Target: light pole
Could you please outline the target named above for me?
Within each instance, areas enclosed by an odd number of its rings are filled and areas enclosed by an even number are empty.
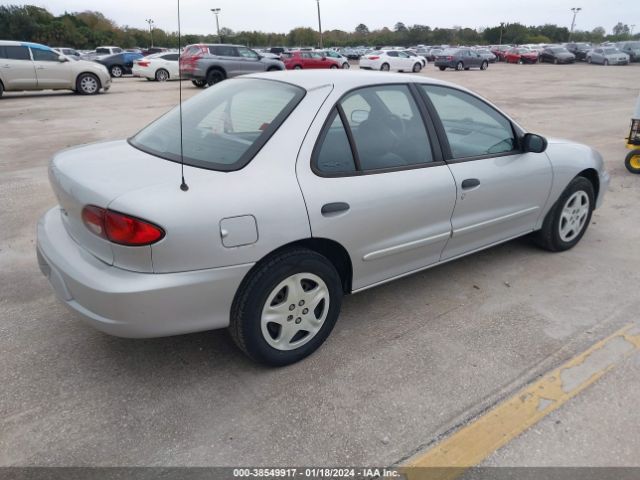
[[[570,33],[569,40],[570,42],[572,38],[575,25],[576,15],[583,9],[580,7],[575,7],[571,8],[571,10],[573,12],[573,16]]]
[[[218,17],[221,10],[220,8],[212,8],[211,11],[212,12],[214,13],[216,20],[217,35],[220,42],[220,43],[224,43],[221,38],[220,35],[219,19]]]
[[[323,49],[323,35],[321,21],[320,4],[320,0],[316,0],[317,2],[317,8],[318,20],[320,39],[320,49]]]
[[[151,43],[151,47],[153,47],[154,46],[153,41],[153,29],[154,21],[151,19],[147,19],[145,20],[149,25],[150,37]]]
[[[500,22],[500,34],[499,45],[502,45],[502,40],[503,32],[504,22]]]

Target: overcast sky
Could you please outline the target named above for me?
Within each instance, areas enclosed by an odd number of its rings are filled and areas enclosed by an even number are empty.
[[[629,24],[637,24],[636,33],[640,28],[640,0],[529,0],[484,0],[480,1],[458,0],[433,1],[417,0],[320,0],[324,30],[338,29],[353,31],[357,24],[364,23],[371,29],[387,26],[392,27],[398,20],[408,25],[421,24],[437,27],[468,26],[474,28],[496,25],[501,21],[537,25],[547,23],[570,26],[572,14],[570,7],[583,7],[576,20],[576,29],[590,30],[601,25],[609,32],[618,21]],[[215,32],[215,19],[209,10],[213,7],[221,7],[220,26],[236,30],[258,30],[276,32],[286,32],[295,27],[301,26],[317,28],[316,0],[181,0],[182,31],[186,33],[203,34]],[[95,2],[84,0],[34,0],[29,3],[44,7],[55,14],[91,9],[98,10],[121,25],[145,27],[145,18],[152,18],[158,27],[168,30],[177,30],[177,0],[111,0],[107,2]],[[0,4],[22,3],[17,0],[0,0]]]

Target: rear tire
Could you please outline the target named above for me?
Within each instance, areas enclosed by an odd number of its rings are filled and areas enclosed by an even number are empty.
[[[207,87],[207,82],[204,80],[192,80],[192,84],[198,88],[204,88],[206,85]]]
[[[387,63],[383,63],[381,66],[380,70],[383,71],[390,71],[390,65]]]
[[[595,202],[594,186],[588,179],[578,176],[572,180],[546,215],[541,230],[536,233],[535,240],[537,244],[543,248],[552,252],[558,252],[567,250],[575,246],[580,240],[586,231],[590,222]]]
[[[606,59],[604,59],[603,64],[603,66],[607,66],[609,65],[609,61]]]
[[[302,66],[300,65],[295,65],[293,69],[296,70],[301,70],[302,68]]]
[[[211,70],[207,73],[207,80],[206,82],[208,86],[211,86],[224,80],[225,76],[223,72],[219,70],[215,69]]]
[[[4,87],[1,81],[0,84],[0,96],[1,98],[4,92]]]
[[[413,73],[419,73],[422,69],[422,64],[420,63],[416,63],[415,65],[414,63],[413,70],[412,68]]]
[[[456,68],[457,71],[462,71],[464,69],[464,65],[462,61],[461,61],[457,63]]]
[[[337,69],[339,68],[337,64],[333,64],[335,65],[331,65],[330,68],[331,69]]]
[[[76,81],[76,90],[79,94],[84,95],[93,95],[98,93],[100,89],[100,82],[98,78],[94,75],[90,73],[84,73],[79,75]]]
[[[164,82],[168,80],[169,80],[170,76],[168,71],[164,69],[160,69],[156,71],[155,76],[156,81],[160,82]]]
[[[630,173],[636,174],[640,174],[640,149],[636,149],[629,152],[625,159],[625,166]]]
[[[487,61],[484,61],[481,65],[480,69],[483,70],[487,70],[487,69],[489,65]]]
[[[254,361],[273,366],[284,366],[301,360],[315,351],[326,339],[332,330],[338,318],[343,294],[341,280],[333,264],[322,255],[303,247],[280,252],[258,264],[243,281],[232,305],[229,331],[237,346]]]
[[[444,66],[440,66],[439,69],[441,71],[445,71],[446,69],[446,67]]]

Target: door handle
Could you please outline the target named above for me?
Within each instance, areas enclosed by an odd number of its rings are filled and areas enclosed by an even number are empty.
[[[480,185],[480,180],[475,178],[470,178],[472,179],[465,179],[461,184],[462,189],[469,189],[474,188]]]
[[[335,202],[333,203],[329,203],[322,206],[321,210],[322,216],[331,216],[340,213],[348,211],[350,208],[350,204],[343,202]]]

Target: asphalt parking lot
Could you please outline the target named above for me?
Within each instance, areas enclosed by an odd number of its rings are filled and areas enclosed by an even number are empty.
[[[235,348],[225,330],[155,340],[129,340],[106,336],[83,324],[56,301],[36,262],[34,237],[37,218],[56,202],[47,181],[47,162],[53,153],[67,146],[129,136],[178,102],[178,84],[149,82],[132,78],[115,80],[109,93],[88,97],[65,93],[6,94],[0,101],[0,408],[0,465],[97,466],[144,465],[234,466],[287,465],[391,465],[404,461],[504,398],[627,323],[637,321],[640,304],[637,288],[640,277],[640,179],[624,170],[624,138],[638,93],[639,64],[621,67],[496,64],[485,71],[441,72],[430,65],[422,74],[459,83],[489,98],[532,132],[584,142],[601,151],[613,179],[603,207],[595,212],[588,232],[576,249],[552,255],[521,239],[345,299],[342,314],[330,339],[315,355],[283,370],[255,366]],[[637,410],[623,408],[640,395],[635,357],[616,376],[606,377],[609,387],[595,386],[567,408],[562,423],[539,424],[538,447],[576,441],[560,428],[583,433],[609,447],[638,429]],[[505,456],[492,458],[491,463],[527,464],[526,434]],[[589,422],[603,409],[618,420],[594,429]],[[636,448],[618,449],[619,464],[639,462]],[[607,402],[601,395],[614,391],[627,403]],[[184,82],[184,99],[200,91]],[[571,448],[565,449],[565,460],[570,464]]]

